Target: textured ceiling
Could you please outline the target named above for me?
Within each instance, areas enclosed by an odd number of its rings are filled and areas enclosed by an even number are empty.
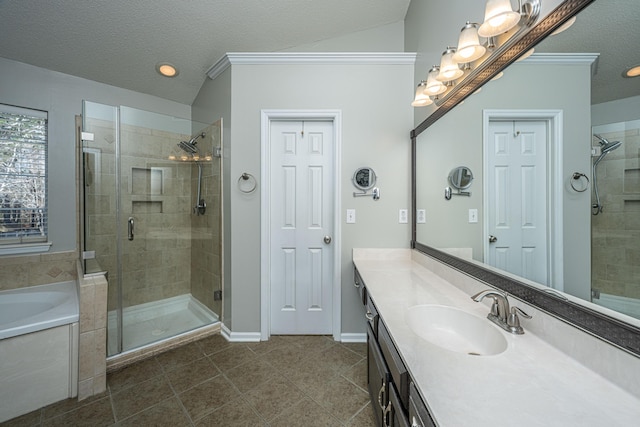
[[[0,0],[0,57],[6,58],[191,105],[205,78],[205,71],[227,52],[273,52],[403,20],[411,0],[111,0]],[[155,73],[155,65],[162,60],[177,66],[180,71],[179,77],[169,79]]]
[[[595,74],[592,80],[592,105],[617,99],[640,95],[640,77],[632,78],[623,78],[622,74],[625,69],[634,65],[640,65],[640,9],[638,0],[597,0],[580,13],[574,25],[568,30],[544,41],[536,48],[536,52],[559,52],[600,53]]]

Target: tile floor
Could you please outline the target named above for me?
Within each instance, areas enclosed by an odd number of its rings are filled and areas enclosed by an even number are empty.
[[[109,374],[107,392],[81,402],[71,399],[54,404],[2,424],[8,426],[244,426],[306,426],[375,426],[367,391],[366,344],[343,344],[325,336],[273,336],[268,342],[252,343],[230,343],[218,334],[159,355]]]

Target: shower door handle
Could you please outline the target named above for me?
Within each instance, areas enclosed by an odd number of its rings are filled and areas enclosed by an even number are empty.
[[[133,217],[129,217],[127,222],[128,226],[128,240],[132,241],[134,238],[134,219]]]

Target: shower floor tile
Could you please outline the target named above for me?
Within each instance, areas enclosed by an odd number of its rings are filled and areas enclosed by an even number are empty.
[[[293,427],[300,426],[365,427],[376,426],[366,388],[366,343],[344,344],[333,341],[330,337],[310,336],[272,336],[270,341],[257,343],[229,343],[218,334],[155,356],[108,374],[108,391],[97,398],[81,402],[72,399],[54,404],[2,424],[2,426],[23,425],[41,426],[50,425],[84,425],[90,418],[89,425],[146,426],[282,426]]]

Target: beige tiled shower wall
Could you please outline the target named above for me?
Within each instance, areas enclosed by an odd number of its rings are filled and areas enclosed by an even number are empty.
[[[628,129],[622,132],[603,133],[602,136],[610,141],[622,141],[622,146],[608,154],[598,165],[597,176],[598,190],[601,202],[604,206],[603,212],[592,217],[592,287],[603,293],[633,298],[640,298],[640,129]]]
[[[77,279],[76,262],[78,255],[74,250],[67,252],[61,252],[22,256],[8,256],[0,257],[0,290],[14,289],[53,283],[65,282]]]
[[[221,161],[219,157],[212,156],[211,161],[202,161],[202,177],[201,194],[207,205],[205,215],[192,215],[191,278],[191,294],[219,316],[221,312],[222,301],[214,301],[213,292],[222,289],[221,262],[222,241],[221,234]],[[206,135],[198,144],[203,154],[214,153],[216,147],[221,147],[221,123],[218,121],[204,130]],[[193,164],[191,174],[191,194],[197,195],[198,166]],[[192,197],[192,202],[195,206],[196,197]]]
[[[121,128],[121,194],[120,207],[121,211],[122,249],[123,308],[184,294],[190,292],[191,222],[191,163],[179,161],[181,154],[176,145],[179,140],[189,139],[188,135],[123,124]],[[99,151],[89,164],[93,164],[93,179],[87,180],[85,172],[87,223],[87,249],[96,249],[95,265],[87,271],[109,271],[110,288],[108,306],[109,310],[116,309],[118,296],[114,290],[118,288],[116,269],[116,202],[115,133],[113,123],[88,118],[87,126],[95,135],[92,147]],[[127,221],[130,217],[134,219],[134,240],[127,240]],[[171,154],[179,160],[168,160]]]

